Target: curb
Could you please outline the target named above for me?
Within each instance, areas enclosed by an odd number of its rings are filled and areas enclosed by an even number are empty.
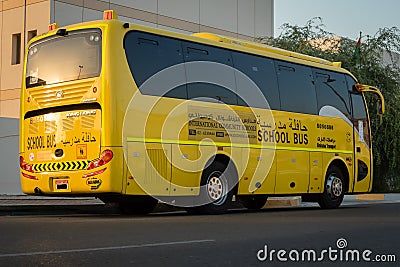
[[[280,197],[282,198],[276,197],[272,197],[268,198],[268,200],[266,204],[263,208],[276,208],[289,207],[293,207],[300,206],[301,204],[301,197],[297,196],[298,197]]]
[[[3,202],[0,201],[0,215],[8,215],[30,213],[39,214],[47,214],[54,213],[58,214],[85,213],[119,214],[118,210],[114,207],[92,199],[78,199],[74,201],[74,199],[50,199],[46,198],[42,199],[29,199],[21,200],[21,198],[15,199],[11,198],[8,199],[4,198],[0,198]],[[270,197],[263,208],[274,208],[295,207],[301,205],[301,197]],[[176,207],[160,202],[152,213],[161,213],[183,211],[185,210],[180,207]],[[231,205],[230,209],[244,209],[240,202],[233,201]]]
[[[0,215],[25,214],[25,213],[44,214],[55,213],[60,214],[83,213],[96,214],[100,213],[105,214],[119,214],[118,210],[114,207],[105,204],[99,200],[91,197],[83,198],[63,198],[45,197],[23,196],[14,196],[0,195]],[[386,194],[376,193],[372,194],[346,195],[344,201],[350,203],[366,201],[391,201],[400,202],[400,193]],[[293,207],[302,206],[301,196],[293,196],[291,197],[269,197],[267,202],[262,209]],[[180,212],[184,211],[184,208],[176,207],[160,202],[152,213]],[[239,201],[233,201],[231,205],[230,209],[245,209]]]
[[[356,200],[365,200],[374,201],[381,200],[385,200],[385,194],[359,194],[361,195],[356,195]]]
[[[4,205],[0,206],[0,216],[4,215],[8,216],[17,215],[48,215],[81,214],[96,214],[100,213],[105,214],[111,214],[115,213],[115,211],[102,205],[95,204],[93,205],[84,204],[74,205],[57,204],[53,205],[10,205],[6,206]]]

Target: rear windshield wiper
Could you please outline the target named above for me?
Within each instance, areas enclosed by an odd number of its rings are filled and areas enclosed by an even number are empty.
[[[39,86],[46,85],[46,81],[42,79],[33,77],[34,76],[30,76],[26,77],[26,88],[29,88]],[[37,79],[37,82],[33,83],[31,83],[32,78]]]

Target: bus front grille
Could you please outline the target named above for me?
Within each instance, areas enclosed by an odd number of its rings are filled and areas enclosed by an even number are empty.
[[[54,85],[42,86],[28,89],[32,99],[39,105],[39,108],[43,108],[61,105],[65,105],[77,103],[80,103],[85,95],[89,92],[94,83],[94,79],[89,79],[89,80],[73,82],[69,83],[65,85]]]

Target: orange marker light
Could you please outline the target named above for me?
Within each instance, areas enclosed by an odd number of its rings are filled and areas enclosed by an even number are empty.
[[[103,14],[103,19],[106,20],[118,19],[118,16],[114,10],[105,10]]]
[[[59,26],[57,23],[53,23],[48,26],[48,31],[51,31],[56,29],[60,27]]]

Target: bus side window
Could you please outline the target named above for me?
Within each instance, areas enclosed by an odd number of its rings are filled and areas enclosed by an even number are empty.
[[[354,93],[351,93],[352,98],[353,116],[353,124],[356,130],[359,132],[360,136],[360,140],[363,141],[370,147],[370,143],[369,126],[367,112],[365,104],[364,99],[361,93],[356,92],[358,93],[352,92]]]
[[[352,121],[354,128],[358,133],[360,137],[360,141],[364,142],[369,147],[371,147],[370,133],[369,128],[369,123],[368,119],[366,103],[364,101],[363,95],[354,89],[354,85],[357,83],[350,75],[345,75],[345,77],[347,84],[348,91],[350,92],[351,99]]]
[[[309,114],[317,114],[317,104],[315,88],[313,82],[312,72],[310,67],[275,60],[275,66],[277,74],[281,101],[281,110]]]
[[[278,110],[280,109],[280,102],[279,93],[276,74],[273,60],[271,59],[239,52],[232,52],[233,64],[236,70],[235,75],[237,86],[238,95],[244,99],[239,101],[239,105]],[[253,87],[251,84],[253,82]]]
[[[187,82],[188,99],[193,99],[201,101],[223,103],[237,105],[238,99],[236,92],[236,84],[233,69],[231,68],[232,64],[231,51],[220,48],[214,47],[201,44],[197,44],[189,42],[182,42],[184,54],[185,66]]]
[[[180,41],[172,38],[135,31],[131,31],[126,34],[124,41],[124,47],[129,66],[137,86],[143,94],[187,99],[186,82],[185,72],[183,64],[183,55]]]
[[[321,70],[314,70],[314,75],[317,98],[319,115],[324,116],[332,107],[336,109],[349,119],[351,118],[351,112],[349,98],[349,93],[347,89],[347,85],[344,74]]]

